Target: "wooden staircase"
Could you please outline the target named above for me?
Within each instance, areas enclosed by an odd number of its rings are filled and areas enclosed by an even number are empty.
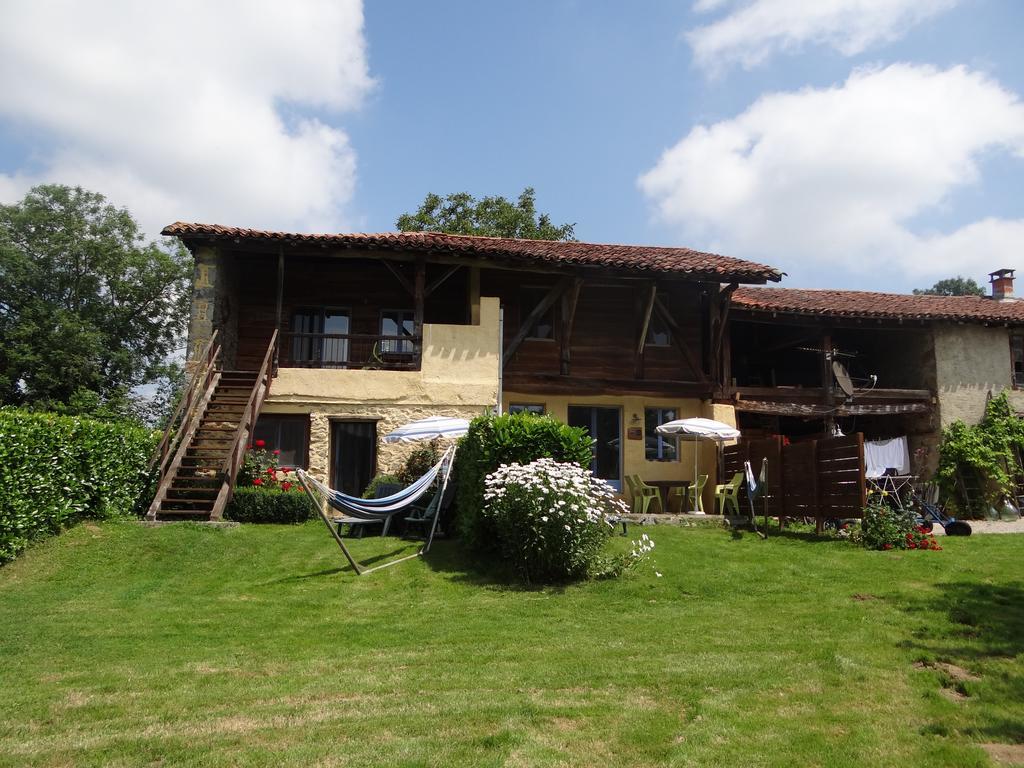
[[[276,333],[260,371],[222,371],[217,368],[220,350],[212,339],[203,363],[197,370],[179,409],[182,415],[173,418],[152,465],[159,466],[159,483],[147,517],[156,521],[190,520],[195,521],[219,520],[232,495],[236,478],[251,440],[252,430],[270,386],[272,354]]]

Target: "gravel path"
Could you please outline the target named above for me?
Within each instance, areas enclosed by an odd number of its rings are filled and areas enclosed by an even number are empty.
[[[1018,520],[1011,522],[979,520],[973,520],[965,521],[970,524],[973,534],[995,534],[1024,533],[1024,517]],[[937,535],[945,535],[942,527],[936,524],[933,529],[933,533]]]

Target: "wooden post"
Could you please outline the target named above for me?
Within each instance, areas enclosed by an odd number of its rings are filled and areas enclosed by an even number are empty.
[[[472,325],[479,325],[481,320],[480,315],[480,285],[481,271],[479,267],[469,267],[468,291],[469,323]]]
[[[822,332],[821,339],[821,384],[823,392],[822,401],[828,410],[825,416],[824,423],[825,436],[831,437],[835,421],[834,412],[831,410],[834,404],[834,394],[832,384],[832,339],[830,331],[826,329]]]
[[[280,246],[278,256],[278,269],[276,303],[276,329],[275,338],[279,341],[274,345],[272,370],[272,376],[276,377],[279,367],[279,354],[282,325],[284,276],[285,276],[283,247]]]
[[[426,268],[425,261],[422,257],[418,257],[416,263],[414,290],[414,336],[419,339],[422,349],[422,330],[424,315]]]

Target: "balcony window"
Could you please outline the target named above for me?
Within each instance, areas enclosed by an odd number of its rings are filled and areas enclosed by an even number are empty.
[[[385,354],[412,355],[416,352],[413,340],[415,333],[414,313],[410,310],[384,310],[381,314],[381,335],[387,337],[409,337],[409,340],[385,338],[381,340],[381,352]]]
[[[344,367],[349,358],[349,339],[345,338],[350,332],[350,312],[346,309],[324,308],[298,310],[293,316],[291,328],[293,336],[292,353],[292,362],[299,365],[311,365],[317,367],[333,368]]]
[[[657,312],[652,312],[644,345],[649,346],[666,347],[671,345],[672,339],[670,330],[662,318]]]

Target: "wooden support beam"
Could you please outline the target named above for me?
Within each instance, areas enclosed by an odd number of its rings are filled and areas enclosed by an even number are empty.
[[[549,309],[553,306],[555,301],[572,285],[572,279],[564,278],[555,284],[523,322],[516,334],[506,347],[503,355],[502,364],[506,365],[515,353],[532,328]]]
[[[280,341],[282,330],[283,300],[283,292],[285,275],[284,258],[284,252],[283,248],[279,248],[278,255],[278,267],[276,301],[276,338]],[[272,375],[276,377],[279,367],[279,355],[280,343],[276,343],[274,348],[272,364]]]
[[[403,288],[411,295],[415,296],[415,287],[399,269],[389,261],[385,260],[381,260],[381,262],[392,274]]]
[[[442,276],[436,279],[425,288],[425,296],[428,297],[458,270],[462,268],[461,265],[454,265],[449,268]]]
[[[413,290],[414,306],[414,336],[422,340],[422,330],[424,315],[425,289],[425,281],[426,265],[425,260],[421,257],[416,261],[415,282]]]
[[[634,355],[634,375],[638,380],[643,378],[644,349],[655,302],[657,289],[656,283],[652,282],[648,287],[642,306],[639,326]]]
[[[661,300],[656,295],[655,300],[655,309],[669,328],[673,342],[688,365],[701,384],[708,384],[708,379],[695,357],[692,350],[683,341],[681,329]]]
[[[583,281],[582,278],[575,278],[570,286],[561,296],[562,304],[560,338],[560,375],[569,375],[570,371],[571,347],[571,340],[578,301]]]
[[[479,325],[481,320],[480,315],[480,283],[481,271],[479,267],[468,267],[469,271],[469,278],[467,282],[467,291],[468,321],[470,325]]]

